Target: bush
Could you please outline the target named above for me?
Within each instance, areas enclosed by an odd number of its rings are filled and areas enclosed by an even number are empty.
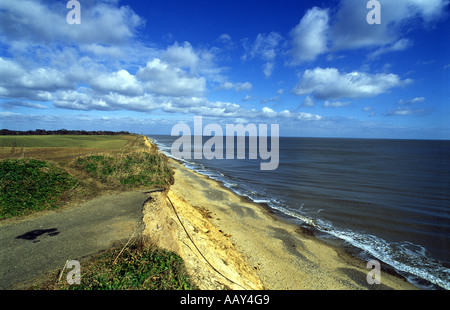
[[[122,186],[128,188],[132,188],[144,186],[164,186],[173,184],[174,180],[173,175],[167,164],[167,158],[163,155],[158,153],[152,154],[145,152],[140,153],[132,153],[125,155],[115,155],[114,157],[109,155],[92,155],[78,158],[74,163],[75,167],[83,170],[92,176],[97,178],[103,182],[111,185]]]
[[[0,218],[5,218],[22,215],[45,209],[59,207],[64,201],[69,191],[77,186],[77,181],[64,170],[55,166],[49,162],[32,159],[5,159],[0,162]]]
[[[138,242],[134,242],[122,252],[120,248],[111,249],[90,260],[88,264],[82,264],[81,273],[81,283],[78,285],[69,285],[65,282],[47,289],[93,290],[118,290],[135,289],[158,290],[182,290],[197,289],[190,280],[181,257],[174,253],[153,247],[144,247]]]

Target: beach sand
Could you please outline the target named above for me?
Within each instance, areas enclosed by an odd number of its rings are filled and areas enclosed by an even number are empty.
[[[305,290],[321,290],[398,289],[403,290],[418,289],[401,277],[382,272],[380,284],[369,285],[366,280],[369,270],[363,261],[352,256],[341,248],[328,244],[295,225],[276,217],[267,207],[252,202],[224,187],[218,182],[186,168],[177,161],[170,160],[175,172],[175,183],[166,195],[170,198],[165,200],[166,193],[154,193],[152,198],[144,207],[144,233],[159,245],[180,254],[185,262],[188,271],[201,289],[222,289],[226,287],[232,289]]]

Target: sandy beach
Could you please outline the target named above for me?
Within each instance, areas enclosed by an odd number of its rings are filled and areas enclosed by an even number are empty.
[[[149,236],[159,245],[177,252],[182,256],[191,275],[201,289],[222,289],[226,287],[233,289],[306,290],[371,290],[390,289],[403,290],[418,289],[401,277],[382,272],[381,277],[381,284],[369,285],[366,280],[369,271],[362,260],[353,257],[342,249],[328,244],[292,224],[278,218],[264,206],[252,202],[234,193],[216,181],[188,169],[176,161],[170,160],[175,172],[175,183],[165,197],[166,193],[155,193],[144,209],[145,234]]]

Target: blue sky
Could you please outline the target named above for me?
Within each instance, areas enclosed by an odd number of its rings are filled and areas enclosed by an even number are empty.
[[[379,0],[381,7],[381,24],[368,25],[366,17],[370,11],[365,0],[308,1],[214,0],[154,1],[81,0],[81,24],[67,24],[67,1],[21,0],[3,0],[0,4],[0,127],[17,130],[44,129],[124,130],[148,134],[169,134],[176,123],[192,124],[194,116],[203,116],[203,123],[232,124],[280,124],[281,136],[444,139],[450,139],[450,32],[449,0]]]

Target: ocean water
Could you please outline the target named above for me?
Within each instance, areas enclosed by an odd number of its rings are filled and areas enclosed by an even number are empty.
[[[355,139],[302,138],[279,138],[279,167],[275,170],[261,171],[259,159],[183,160],[185,166],[219,181],[228,188],[259,203],[265,203],[278,214],[302,225],[312,225],[322,238],[340,242],[344,245],[357,249],[361,258],[381,260],[403,275],[412,283],[425,289],[450,288],[450,141]],[[166,155],[171,156],[170,147],[178,137],[150,135]]]

